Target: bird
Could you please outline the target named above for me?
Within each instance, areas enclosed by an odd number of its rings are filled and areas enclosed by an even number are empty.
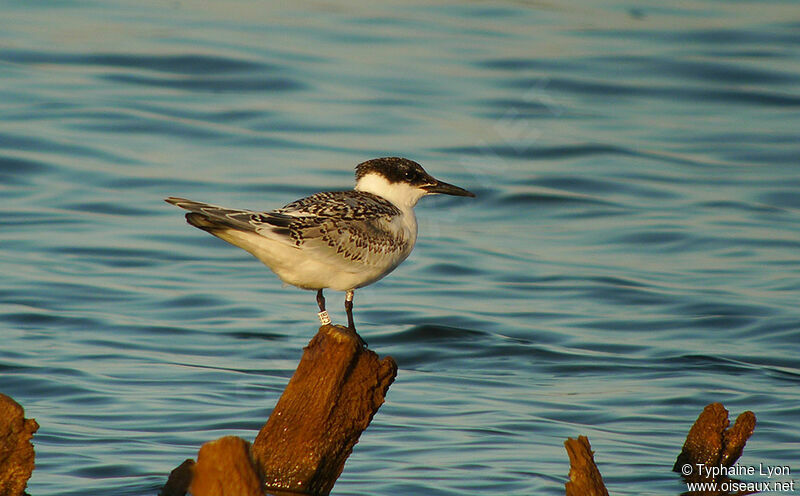
[[[355,186],[353,190],[320,192],[267,212],[228,208],[177,197],[167,197],[165,201],[188,211],[185,216],[188,223],[250,253],[272,270],[283,282],[305,290],[317,290],[318,316],[322,325],[331,323],[326,307],[323,289],[345,291],[345,308],[349,329],[355,331],[353,312],[354,291],[378,281],[398,267],[411,253],[417,239],[418,229],[414,208],[422,197],[433,193],[475,198],[475,193],[434,178],[417,162],[401,157],[383,157],[362,162],[355,167]]]

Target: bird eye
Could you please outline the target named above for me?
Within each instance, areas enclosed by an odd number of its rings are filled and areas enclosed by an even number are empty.
[[[416,171],[412,169],[413,170],[410,170],[406,171],[405,175],[405,179],[408,181],[413,181],[417,176],[417,175]]]

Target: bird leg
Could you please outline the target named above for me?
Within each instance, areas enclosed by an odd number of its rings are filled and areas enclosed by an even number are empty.
[[[328,325],[332,322],[325,307],[325,299],[323,295],[323,290],[319,289],[316,297],[317,301],[320,311],[318,314],[318,316],[322,325]]]
[[[345,304],[344,304],[348,320],[348,327],[355,335],[359,342],[362,347],[366,348],[367,344],[365,340],[358,334],[355,328],[353,316],[352,312],[353,308],[353,304],[354,290],[350,290],[346,291]]]
[[[347,316],[348,322],[348,327],[354,331],[355,329],[354,321],[352,312],[353,308],[354,291],[349,289],[346,293],[345,302],[344,304]]]

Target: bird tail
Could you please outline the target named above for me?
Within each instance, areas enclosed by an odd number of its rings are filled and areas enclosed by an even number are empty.
[[[249,222],[254,215],[259,215],[255,212],[247,210],[230,209],[218,206],[176,197],[169,197],[164,200],[169,203],[189,211],[186,215],[187,223],[193,226],[215,235],[222,230],[234,229],[242,231],[250,231],[255,232],[255,226]]]

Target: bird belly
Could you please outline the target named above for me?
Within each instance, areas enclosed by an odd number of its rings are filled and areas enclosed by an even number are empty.
[[[304,289],[316,289],[329,288],[334,290],[343,291],[359,288],[370,284],[380,279],[392,271],[407,257],[406,253],[387,259],[385,264],[371,265],[343,258],[340,263],[333,264],[311,257],[300,248],[253,233],[229,229],[213,232],[214,235],[249,252],[273,271],[283,282]]]

